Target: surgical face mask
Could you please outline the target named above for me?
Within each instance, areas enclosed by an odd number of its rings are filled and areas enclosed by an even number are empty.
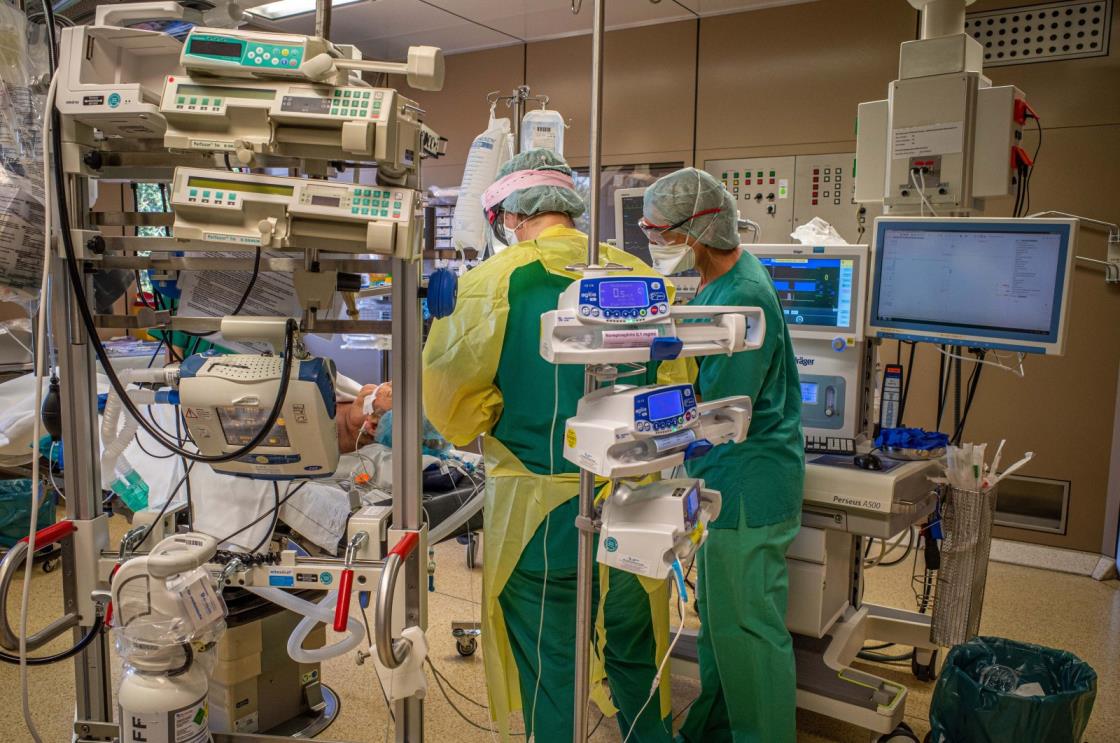
[[[681,242],[668,245],[659,245],[651,243],[649,247],[654,269],[666,276],[685,272],[695,267],[695,254],[691,247],[685,242]]]
[[[507,247],[515,244],[521,241],[517,237],[517,233],[530,218],[529,216],[522,220],[512,227],[507,226],[505,222],[505,217],[507,213],[503,213],[497,222],[494,229],[495,237]]]

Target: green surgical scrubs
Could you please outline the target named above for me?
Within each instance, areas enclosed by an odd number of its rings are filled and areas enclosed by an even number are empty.
[[[688,475],[705,479],[706,486],[722,492],[722,510],[697,558],[697,606],[701,622],[698,650],[702,690],[681,728],[679,738],[690,743],[747,742],[781,743],[795,740],[796,685],[792,640],[785,626],[788,586],[785,551],[799,530],[804,473],[803,437],[800,420],[801,398],[796,361],[778,297],[765,269],[754,256],[744,252],[732,269],[703,288],[691,304],[758,306],[765,312],[766,337],[760,350],[700,358],[696,387],[701,400],[711,400],[734,395],[750,395],[754,410],[746,442],[717,447],[687,465]]]

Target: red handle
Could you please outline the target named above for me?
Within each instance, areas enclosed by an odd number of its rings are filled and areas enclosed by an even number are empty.
[[[389,550],[389,554],[395,554],[399,556],[402,561],[406,559],[417,545],[419,541],[419,532],[407,532],[393,548]]]
[[[338,591],[339,591],[339,596],[336,604],[333,628],[337,632],[344,632],[347,628],[349,616],[349,610],[353,572],[351,569],[344,569],[341,574]]]
[[[59,541],[69,536],[77,530],[72,522],[68,520],[64,520],[57,523],[39,530],[36,533],[36,548]],[[29,543],[29,538],[26,536],[19,540],[25,543]]]

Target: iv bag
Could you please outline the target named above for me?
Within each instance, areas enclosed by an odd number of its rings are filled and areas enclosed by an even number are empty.
[[[488,226],[481,205],[481,195],[494,181],[501,165],[513,156],[512,147],[511,121],[505,118],[495,119],[492,114],[487,129],[474,139],[469,152],[452,222],[452,245],[456,250],[475,249],[481,254],[486,245]]]
[[[559,156],[563,158],[563,144],[565,124],[563,117],[559,112],[545,109],[530,110],[522,119],[521,134],[521,152],[541,148],[553,151]]]

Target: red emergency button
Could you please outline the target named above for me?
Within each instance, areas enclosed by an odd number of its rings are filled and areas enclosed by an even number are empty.
[[[650,308],[650,315],[654,315],[658,314],[659,310],[656,306],[654,306]]]

